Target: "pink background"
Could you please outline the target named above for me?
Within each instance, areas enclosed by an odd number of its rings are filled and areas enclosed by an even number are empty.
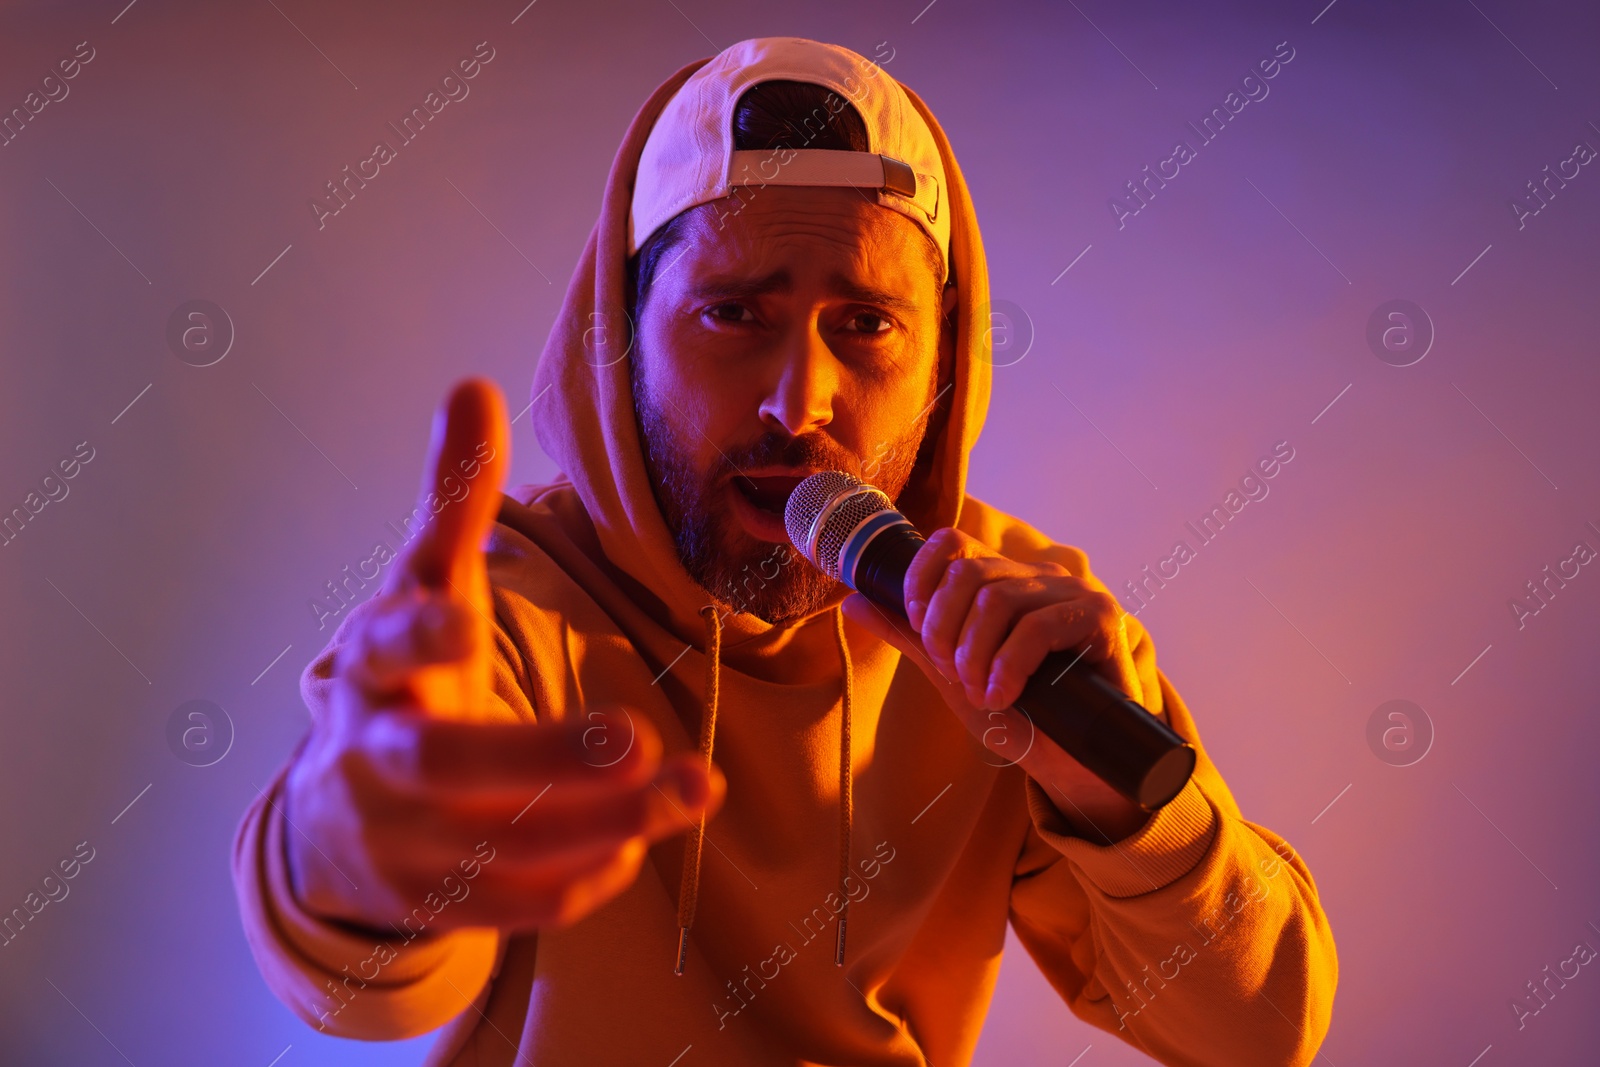
[[[1338,940],[1342,974],[1326,1063],[1589,1064],[1600,1029],[1600,970],[1588,966],[1519,1031],[1508,1001],[1581,940],[1600,948],[1595,702],[1600,569],[1588,565],[1521,628],[1507,602],[1581,540],[1600,550],[1596,335],[1600,167],[1586,166],[1521,229],[1508,202],[1582,140],[1600,148],[1599,20],[1576,3],[1254,4],[884,4],[676,3],[388,5],[110,3],[10,6],[0,17],[0,107],[11,109],[84,39],[96,56],[0,155],[1,511],[15,507],[82,440],[95,456],[0,554],[4,733],[0,740],[0,912],[17,905],[83,839],[96,856],[0,956],[0,1057],[11,1063],[262,1064],[408,1064],[433,1040],[363,1046],[315,1034],[275,1001],[253,968],[235,910],[226,861],[235,820],[305,727],[295,677],[323,643],[307,602],[411,508],[431,411],[449,382],[468,372],[495,377],[518,412],[625,125],[650,90],[681,65],[750,35],[806,35],[877,55],[939,115],[971,180],[996,294],[1031,343],[1007,342],[971,491],[1089,553],[1096,572],[1119,592],[1282,440],[1295,459],[1140,612],[1247,817],[1282,833],[1309,861]],[[1134,1065],[1151,1061],[1071,1016],[1013,942],[976,1062]],[[497,58],[321,231],[307,202],[483,40]],[[167,318],[190,298],[221,304],[238,334],[220,363],[188,366],[167,347]],[[1420,363],[1389,366],[1366,344],[1367,317],[1395,297],[1425,308],[1437,337]],[[191,698],[221,704],[237,735],[220,762],[193,768],[168,749],[168,716]],[[1420,704],[1436,735],[1424,760],[1391,767],[1367,743],[1368,717],[1392,698]],[[1209,145],[1188,130],[1284,40],[1295,56]],[[1107,201],[1182,137],[1198,155],[1120,230]],[[515,481],[551,475],[525,414],[515,425]]]

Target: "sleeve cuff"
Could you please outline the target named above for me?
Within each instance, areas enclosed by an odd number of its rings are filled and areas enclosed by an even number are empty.
[[[495,929],[464,928],[433,935],[417,934],[409,942],[401,931],[386,939],[375,932],[363,933],[308,913],[295,898],[290,885],[284,848],[284,817],[280,808],[281,774],[247,814],[237,844],[235,875],[247,937],[268,986],[299,1018],[324,1031],[350,1037],[385,1040],[411,1037],[431,1031],[467,1009],[488,983],[497,960],[499,936]]]
[[[1109,897],[1130,897],[1161,889],[1194,869],[1213,844],[1219,827],[1219,815],[1192,777],[1174,799],[1153,813],[1141,828],[1120,841],[1105,845],[1096,844],[1076,835],[1042,787],[1031,776],[1024,776],[1028,809],[1037,833],[1071,863],[1084,879]]]

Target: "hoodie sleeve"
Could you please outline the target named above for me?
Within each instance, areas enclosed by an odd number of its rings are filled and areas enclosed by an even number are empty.
[[[1333,937],[1309,869],[1287,842],[1269,829],[1244,819],[1228,787],[1202,747],[1194,721],[1176,690],[1156,665],[1153,641],[1131,615],[1126,621],[1145,704],[1197,748],[1197,768],[1183,790],[1130,835],[1114,843],[1088,841],[1070,827],[1043,786],[1024,775],[1030,826],[1014,874],[1009,917],[1020,941],[1073,1013],[1173,1067],[1279,1067],[1310,1064],[1330,1025],[1338,969]],[[1096,584],[1080,551],[1058,545],[1060,562]]]
[[[467,1009],[486,990],[504,946],[496,929],[463,928],[435,934],[424,931],[409,942],[397,933],[390,937],[315,916],[302,907],[290,888],[284,837],[296,832],[284,807],[284,779],[305,744],[305,738],[246,812],[235,834],[232,873],[244,930],[253,955],[267,985],[299,1018],[323,1031],[346,1037],[374,1040],[404,1039],[431,1031]],[[496,721],[534,721],[536,715],[526,692],[524,662],[501,626],[495,626],[494,698],[487,714]],[[337,651],[374,602],[370,598],[353,606],[324,649],[301,675],[301,693],[314,725],[327,718],[332,697],[332,668]],[[385,940],[395,948],[378,951]]]

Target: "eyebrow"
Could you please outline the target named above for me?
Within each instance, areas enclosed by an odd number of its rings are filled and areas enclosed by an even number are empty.
[[[792,278],[785,268],[762,277],[746,279],[742,278],[714,277],[690,287],[690,295],[697,300],[741,300],[773,293],[786,293],[792,290]],[[855,282],[835,271],[825,280],[831,292],[858,302],[878,305],[908,318],[918,313],[921,304],[881,288]]]

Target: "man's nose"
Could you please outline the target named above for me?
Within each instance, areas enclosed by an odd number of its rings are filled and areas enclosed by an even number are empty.
[[[832,406],[839,384],[838,361],[818,332],[817,325],[814,321],[798,329],[781,351],[777,378],[763,400],[760,411],[762,421],[775,429],[780,428],[792,436],[800,436],[823,427],[832,421]]]

